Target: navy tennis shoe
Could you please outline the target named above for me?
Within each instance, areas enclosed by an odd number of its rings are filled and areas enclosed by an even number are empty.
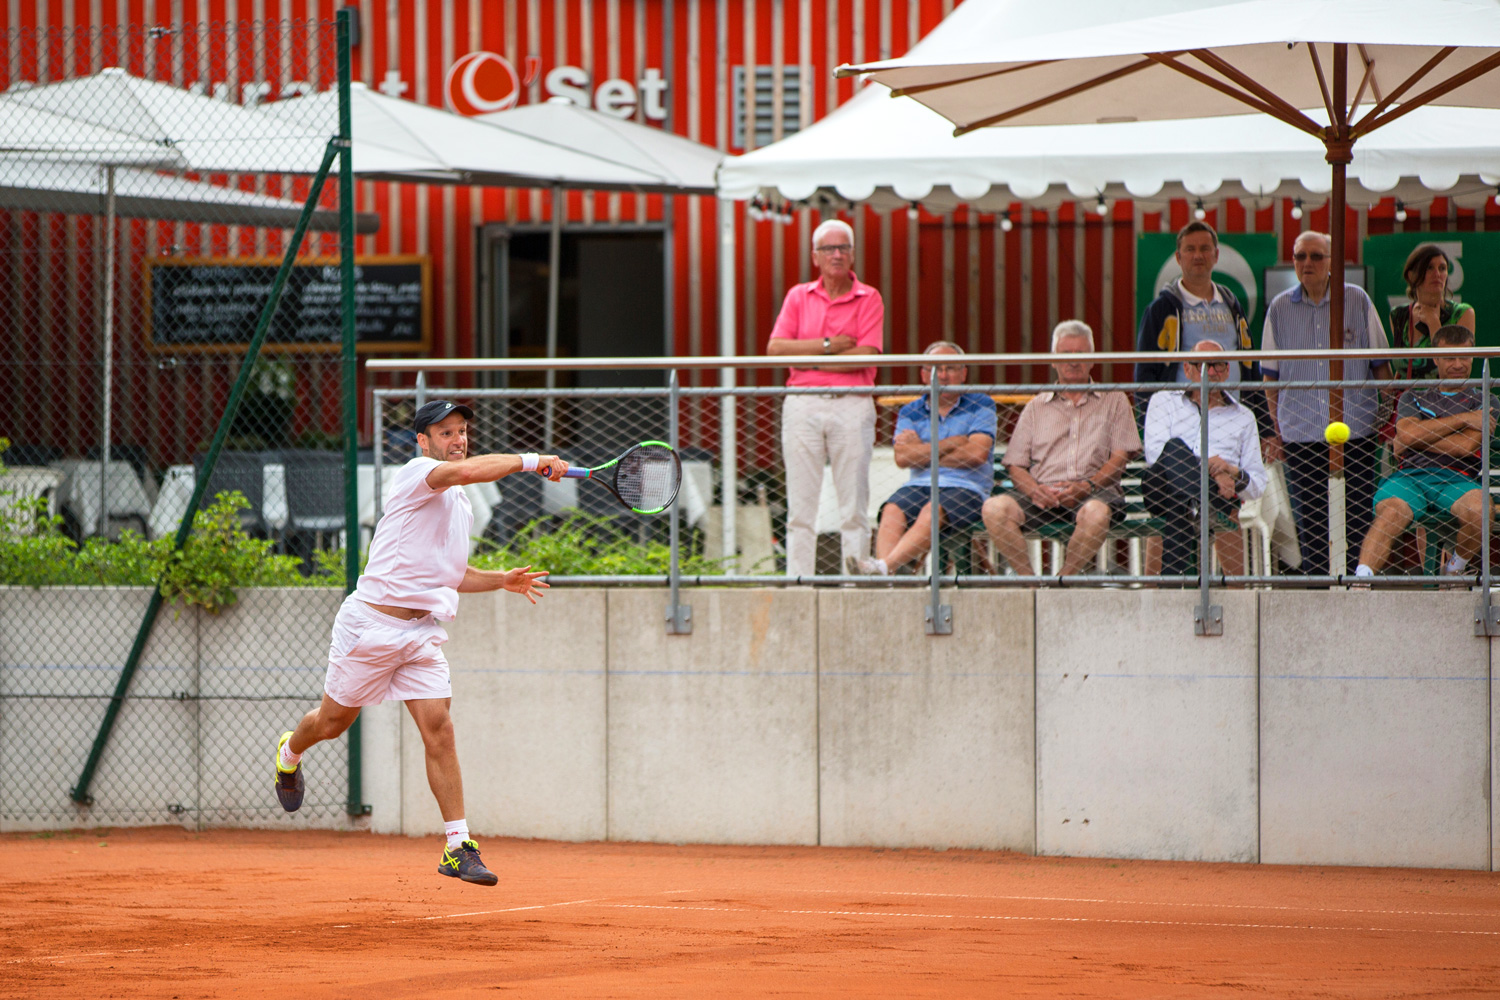
[[[297,811],[303,802],[305,783],[300,763],[290,771],[284,770],[281,765],[281,749],[294,734],[289,731],[282,735],[278,743],[276,758],[276,767],[275,788],[277,797],[282,807],[289,813]]]
[[[442,874],[460,879],[473,884],[491,886],[497,884],[499,878],[481,862],[477,842],[466,839],[456,851],[445,846],[443,857],[438,870]]]

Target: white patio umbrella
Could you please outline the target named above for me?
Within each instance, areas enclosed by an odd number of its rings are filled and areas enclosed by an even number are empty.
[[[355,171],[366,179],[432,183],[457,183],[502,186],[550,186],[554,184],[578,186],[581,180],[598,189],[643,189],[662,180],[658,175],[429,106],[384,95],[356,82],[351,85],[351,116]],[[338,118],[337,93],[329,91],[276,101],[257,112],[272,121],[295,123],[311,133],[326,136],[336,130]],[[425,166],[388,168],[381,165],[376,154],[404,152],[423,159]]]
[[[1334,246],[1330,320],[1332,347],[1342,348],[1346,173],[1356,141],[1426,104],[1499,108],[1500,6],[1485,0],[1147,0],[1128,5],[1106,0],[1083,0],[1068,7],[1065,28],[1059,29],[1056,11],[1009,0],[969,0],[903,58],[840,68],[840,75],[870,74],[898,96],[911,96],[956,124],[955,135],[988,126],[1140,121],[1229,115],[1251,108],[1320,139],[1331,168],[1331,230]],[[1323,105],[1328,124],[1321,124],[1298,109]],[[1338,392],[1331,399],[1331,419],[1342,416]],[[1340,379],[1343,367],[1335,358],[1329,374]],[[1192,136],[1183,134],[1179,146],[1192,146]]]
[[[303,208],[300,202],[133,167],[115,167],[114,204],[116,217],[239,225],[293,229]],[[0,155],[0,209],[77,214],[104,214],[109,185],[99,166],[85,162],[20,159]],[[339,219],[336,211],[316,209],[309,224],[313,230],[337,232]],[[364,233],[378,232],[379,218],[371,212],[356,214],[356,231]]]
[[[68,203],[105,215],[105,267],[102,357],[101,494],[107,481],[112,419],[112,353],[114,326],[115,223],[120,210],[119,171],[141,165],[201,173],[313,173],[320,163],[331,130],[321,132],[263,116],[254,111],[109,67],[91,75],[7,92],[0,96],[0,124],[20,126],[0,139],[0,149],[10,161],[47,161],[34,170],[10,169],[12,201]],[[286,226],[295,225],[295,214],[267,213],[274,204],[200,184],[193,215],[215,222]],[[152,188],[158,208],[172,202],[181,207],[187,190],[175,179],[148,172],[128,176],[131,211],[142,208]],[[91,164],[104,175],[102,186],[69,168],[80,163]],[[388,167],[425,166],[427,161],[409,155],[384,159]],[[108,502],[101,496],[100,532],[107,530]]]
[[[714,148],[656,128],[582,107],[565,98],[555,97],[542,103],[476,116],[476,120],[517,133],[592,155],[657,177],[655,182],[638,186],[636,190],[647,193],[714,195],[717,169],[724,155]],[[554,185],[551,218],[547,326],[547,357],[555,357],[557,351],[560,287],[561,236],[566,207],[562,187],[598,187],[586,182]],[[551,440],[552,413],[550,399],[545,419],[544,440]],[[547,371],[547,387],[554,385],[555,373]]]
[[[415,102],[389,97],[356,82],[351,89],[351,121],[357,171],[361,146],[372,143],[419,150],[444,166],[441,171],[379,171],[375,179],[432,183],[461,183],[494,186],[549,187],[553,193],[553,257],[549,280],[548,357],[556,355],[560,209],[562,188],[651,191],[671,186],[672,180],[649,163],[626,163],[582,146],[575,146]],[[336,95],[329,93],[300,97],[267,105],[266,113],[308,123],[337,121]],[[553,408],[548,399],[543,442],[551,446]],[[553,386],[554,374],[549,369],[546,384]]]
[[[476,116],[476,120],[618,164],[657,177],[653,183],[637,185],[635,190],[654,193],[713,195],[716,190],[715,173],[724,155],[718,150],[667,131],[585,108],[567,99],[554,97],[542,103]]]
[[[726,159],[719,173],[719,195],[739,199],[769,194],[798,202],[824,193],[888,210],[919,201],[935,212],[967,203],[985,211],[1000,211],[1016,200],[1048,210],[1066,200],[1205,198],[1327,198],[1332,182],[1321,141],[1261,114],[1173,121],[1014,127],[982,130],[954,138],[951,123],[916,101],[888,100],[888,89],[876,83],[806,130],[744,155]],[[1392,196],[1416,205],[1441,193],[1472,209],[1493,195],[1500,180],[1500,110],[1435,107],[1420,108],[1357,144],[1348,172],[1348,203],[1364,206]],[[1321,121],[1326,113],[1318,108],[1307,115]],[[1181,146],[1183,135],[1192,135],[1191,146]]]

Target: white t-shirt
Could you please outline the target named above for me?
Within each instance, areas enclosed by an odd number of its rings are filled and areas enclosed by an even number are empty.
[[[354,596],[368,603],[431,611],[437,619],[451,620],[456,616],[459,586],[466,572],[473,515],[470,501],[462,487],[434,489],[426,483],[428,474],[441,463],[426,456],[412,459],[393,476],[383,512],[372,539],[366,569],[358,581]]]

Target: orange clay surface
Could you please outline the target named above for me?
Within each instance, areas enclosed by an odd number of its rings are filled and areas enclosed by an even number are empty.
[[[489,839],[480,846],[501,881],[495,889],[472,886],[436,874],[441,841],[361,834],[150,829],[0,836],[0,996],[119,998],[275,997],[281,1000],[518,997],[1276,997],[1468,997],[1500,993],[1500,876],[1491,873],[1044,859],[988,852],[555,843]]]

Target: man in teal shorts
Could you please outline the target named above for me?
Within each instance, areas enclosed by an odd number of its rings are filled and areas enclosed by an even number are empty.
[[[1406,390],[1398,405],[1394,447],[1400,462],[1399,470],[1381,485],[1374,496],[1375,520],[1360,549],[1356,577],[1374,576],[1384,566],[1394,541],[1414,521],[1430,511],[1446,511],[1459,522],[1454,554],[1442,566],[1443,575],[1462,576],[1480,547],[1483,505],[1479,479],[1481,471],[1480,447],[1484,436],[1494,429],[1494,417],[1485,428],[1481,411],[1482,397],[1479,388],[1466,387],[1457,389],[1427,388]],[[1449,325],[1439,328],[1432,337],[1432,347],[1473,347],[1474,333],[1463,326]],[[1438,380],[1468,379],[1472,358],[1450,356],[1435,359]]]

